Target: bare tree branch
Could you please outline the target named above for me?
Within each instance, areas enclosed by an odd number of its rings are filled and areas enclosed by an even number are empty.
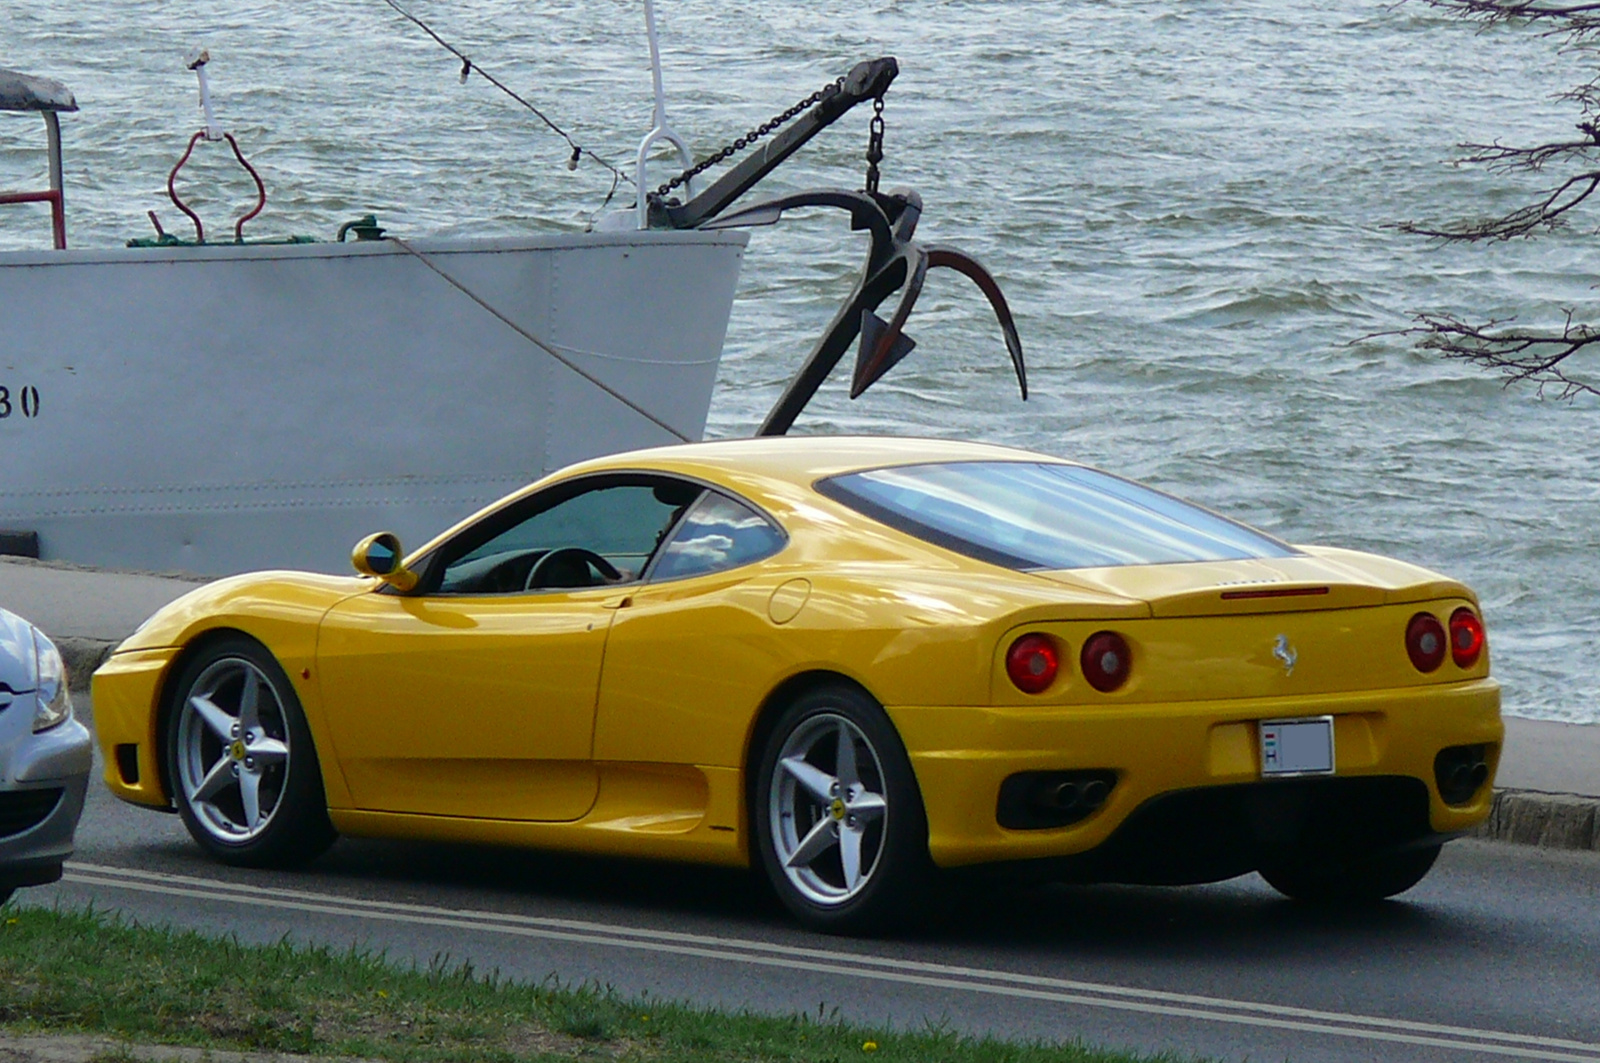
[[[1493,172],[1510,172],[1516,170],[1541,171],[1549,162],[1575,157],[1589,162],[1595,157],[1591,154],[1600,144],[1591,131],[1593,123],[1584,122],[1577,126],[1587,134],[1584,140],[1555,142],[1525,147],[1516,147],[1497,142],[1491,144],[1465,143],[1458,146],[1463,150],[1472,153],[1456,160],[1456,165],[1484,165]]]
[[[1423,0],[1427,5],[1467,19],[1479,20],[1485,26],[1515,21],[1555,23],[1547,32],[1581,37],[1600,30],[1600,3],[1559,3],[1548,0]]]
[[[1593,115],[1600,111],[1600,76],[1572,89],[1556,94],[1554,98],[1578,103],[1584,115]],[[1595,136],[1591,123],[1579,123],[1578,127],[1591,137]]]
[[[1510,328],[1510,319],[1492,320],[1476,326],[1450,314],[1425,313],[1416,315],[1414,327],[1376,335],[1418,336],[1417,348],[1436,352],[1444,358],[1463,361],[1501,374],[1507,386],[1520,381],[1535,384],[1540,395],[1553,388],[1557,399],[1570,399],[1580,394],[1600,395],[1599,387],[1567,375],[1563,362],[1573,354],[1600,343],[1600,329],[1573,322],[1573,311],[1569,309],[1560,331]]]
[[[1578,103],[1586,118],[1575,125],[1583,137],[1520,147],[1496,141],[1492,144],[1466,143],[1459,146],[1465,154],[1454,165],[1480,165],[1498,174],[1516,171],[1540,172],[1550,165],[1572,163],[1584,167],[1583,171],[1544,191],[1536,201],[1498,217],[1439,226],[1407,221],[1391,226],[1404,233],[1455,241],[1506,240],[1559,226],[1567,213],[1586,201],[1600,186],[1600,124],[1593,116],[1600,111],[1600,76],[1556,96]],[[1514,20],[1557,20],[1564,30],[1579,34],[1600,30],[1600,1],[1562,4],[1546,0],[1421,0],[1429,6],[1489,24]]]
[[[1600,171],[1592,171],[1572,177],[1550,192],[1542,199],[1497,218],[1466,222],[1435,228],[1409,221],[1397,223],[1392,227],[1403,233],[1450,240],[1474,242],[1487,239],[1505,240],[1528,235],[1541,228],[1550,229],[1560,225],[1565,214],[1583,202],[1600,187]]]
[[[1453,241],[1506,240],[1559,226],[1600,188],[1600,79],[1600,74],[1555,97],[1577,104],[1584,118],[1576,124],[1582,137],[1520,147],[1503,144],[1463,144],[1456,165],[1477,164],[1499,174],[1517,171],[1539,172],[1561,165],[1569,175],[1533,202],[1499,217],[1432,227],[1408,221],[1392,226],[1401,232]],[[1568,374],[1567,360],[1581,351],[1600,349],[1600,327],[1574,322],[1575,310],[1568,308],[1559,329],[1518,328],[1510,318],[1474,324],[1449,313],[1415,314],[1412,327],[1378,335],[1414,336],[1416,348],[1500,374],[1505,385],[1520,382],[1533,384],[1541,396],[1552,390],[1559,400],[1585,394],[1600,397],[1600,387]],[[1591,63],[1600,45],[1600,0],[1419,0],[1430,7],[1480,23],[1480,29],[1515,22],[1540,26],[1545,36],[1565,36],[1560,52],[1581,53]]]

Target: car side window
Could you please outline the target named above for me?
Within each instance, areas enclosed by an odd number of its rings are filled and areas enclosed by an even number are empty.
[[[675,481],[604,483],[572,494],[570,486],[557,486],[557,500],[537,495],[513,513],[491,515],[480,529],[473,529],[445,548],[442,573],[435,594],[489,594],[621,584],[637,580],[662,541],[681,515],[704,491],[699,486]]]
[[[650,575],[652,580],[683,578],[737,567],[771,555],[781,549],[785,542],[784,533],[746,504],[709,490],[686,515],[664,548]]]

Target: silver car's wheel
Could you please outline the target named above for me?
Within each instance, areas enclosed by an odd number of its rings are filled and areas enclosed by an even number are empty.
[[[865,890],[879,864],[890,813],[879,755],[863,731],[843,716],[825,712],[811,717],[790,733],[778,752],[776,775],[769,796],[770,828],[778,861],[795,889],[814,904],[830,907],[846,903]]]
[[[774,719],[762,743],[753,775],[750,806],[754,839],[760,862],[781,901],[807,926],[831,933],[876,933],[937,919],[947,892],[929,857],[927,823],[920,792],[902,741],[882,707],[862,689],[842,681],[811,688],[795,697]]]
[[[257,666],[242,657],[222,657],[202,671],[180,705],[175,755],[179,785],[185,800],[202,826],[222,843],[235,844],[252,840],[268,828],[280,805],[291,753],[290,738],[282,705],[272,684]]]
[[[225,636],[214,641],[185,665],[172,689],[167,711],[166,750],[167,778],[180,813],[192,837],[212,855],[227,862],[252,866],[280,866],[303,862],[323,852],[336,837],[327,813],[317,755],[294,689],[276,660],[261,644],[242,636]]]

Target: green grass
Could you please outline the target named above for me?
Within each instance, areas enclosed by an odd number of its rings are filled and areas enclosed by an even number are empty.
[[[379,954],[282,943],[258,947],[190,932],[144,927],[100,913],[0,908],[0,1024],[11,1030],[87,1033],[144,1043],[360,1057],[395,1061],[612,1059],[665,1061],[836,1063],[847,1061],[938,1063],[1132,1063],[1137,1057],[1070,1044],[1017,1043],[961,1036],[941,1029],[895,1032],[853,1025],[826,1014],[777,1017],[706,1009],[651,999],[627,999],[602,988],[519,983],[441,959],[425,968],[398,965]]]

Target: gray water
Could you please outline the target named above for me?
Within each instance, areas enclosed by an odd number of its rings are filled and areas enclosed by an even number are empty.
[[[1600,401],[1557,402],[1416,352],[1400,337],[1365,339],[1424,309],[1550,325],[1566,306],[1597,318],[1589,229],[1488,247],[1440,248],[1384,228],[1386,223],[1508,210],[1541,184],[1445,166],[1459,141],[1556,139],[1570,132],[1574,115],[1549,97],[1590,73],[1526,30],[1475,31],[1420,7],[1369,0],[1103,0],[1097,3],[746,0],[737,5],[658,0],[672,120],[704,153],[868,57],[894,53],[903,70],[889,97],[884,186],[914,186],[927,202],[920,235],[976,252],[1006,286],[1028,351],[1032,397],[1021,403],[993,322],[975,291],[949,273],[935,274],[910,329],[920,348],[859,402],[831,381],[797,430],[927,434],[1015,443],[1093,463],[1178,492],[1296,542],[1337,544],[1395,555],[1465,579],[1482,595],[1508,712],[1531,717],[1599,722]],[[58,77],[74,88],[83,111],[65,119],[71,241],[85,247],[148,234],[147,208],[184,233],[164,193],[165,174],[200,121],[183,52],[205,43],[219,112],[269,181],[269,210],[247,232],[331,236],[338,223],[372,210],[397,234],[504,234],[581,229],[605,199],[611,177],[592,163],[566,171],[567,146],[478,78],[460,85],[457,63],[377,0],[0,2],[0,65]],[[651,118],[642,11],[621,0],[419,0],[413,8],[604,156],[622,164]],[[848,290],[863,248],[840,217],[819,213],[753,237],[711,416],[710,435],[748,434]],[[867,112],[860,109],[786,165],[764,190],[859,185]],[[38,120],[0,115],[0,188],[43,182]],[[247,187],[214,151],[194,165],[206,216],[218,227],[250,200]],[[0,247],[37,247],[47,236],[42,210],[0,212]]]

